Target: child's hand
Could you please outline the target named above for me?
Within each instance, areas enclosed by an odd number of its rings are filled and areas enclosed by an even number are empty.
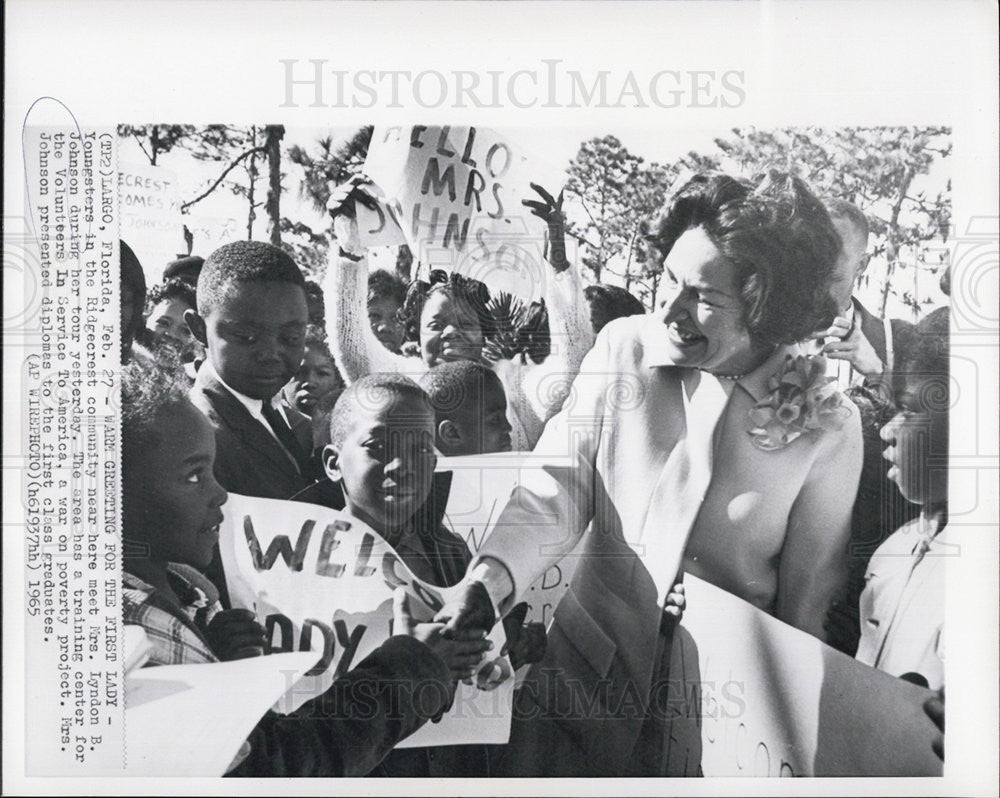
[[[667,597],[664,606],[664,612],[676,620],[676,623],[680,623],[686,604],[683,584],[677,583],[673,587]]]
[[[509,655],[513,669],[517,670],[524,665],[542,661],[547,647],[547,637],[544,623],[532,622],[521,627],[512,641],[509,637],[507,644],[501,652]]]
[[[522,204],[530,209],[533,214],[547,223],[549,235],[546,256],[550,263],[557,272],[563,271],[569,267],[565,246],[565,235],[566,221],[562,209],[564,195],[561,190],[556,200],[544,187],[530,182],[530,186],[544,201],[530,200],[522,200]]]
[[[375,200],[372,194],[373,184],[363,175],[355,175],[350,180],[334,189],[327,203],[327,209],[333,220],[335,237],[341,249],[349,255],[361,255],[365,249],[361,245],[357,222],[356,205],[359,202],[369,208],[375,208]]]
[[[501,655],[509,655],[513,669],[518,669],[523,665],[540,661],[543,657],[546,649],[547,639],[544,625],[540,623],[523,624],[528,608],[527,603],[523,602],[514,606],[508,614],[503,619],[504,628],[507,642],[501,651]]]
[[[932,741],[932,749],[937,757],[943,762],[944,758],[945,707],[945,697],[943,686],[937,693],[926,700],[923,706],[925,713],[934,723],[938,730]]]
[[[485,652],[493,648],[493,643],[485,638],[487,633],[482,630],[458,630],[446,638],[442,634],[446,625],[442,623],[419,623],[414,621],[409,612],[409,597],[403,588],[397,588],[394,594],[394,633],[408,635],[426,644],[448,665],[454,679],[463,680],[471,678],[482,659]]]
[[[208,641],[219,660],[228,661],[264,655],[266,643],[266,631],[256,620],[255,614],[249,609],[231,609],[221,611],[215,614],[205,631]]]

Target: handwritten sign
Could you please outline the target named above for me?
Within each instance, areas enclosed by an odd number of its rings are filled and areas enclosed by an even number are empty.
[[[429,620],[449,597],[449,589],[434,587],[416,578],[388,543],[370,528],[341,512],[310,504],[247,497],[230,494],[220,535],[220,549],[232,606],[253,609],[268,632],[271,652],[319,651],[320,659],[274,708],[286,714],[327,690],[335,678],[366,657],[391,635],[392,593],[398,587],[404,587],[410,595],[411,613],[416,620]],[[498,655],[505,641],[500,623],[490,633],[494,654],[479,667],[472,686],[460,684],[453,708],[439,724],[427,724],[402,743],[402,747],[507,742],[514,680],[509,660]]]
[[[178,257],[186,248],[183,233],[178,179],[176,173],[164,167],[145,164],[129,164],[119,162],[118,167],[118,192],[120,207],[120,234],[140,259],[149,286],[159,282],[166,264]]]
[[[941,776],[941,764],[930,750],[934,727],[921,708],[931,692],[864,665],[708,582],[686,575],[687,608],[674,647],[670,669],[671,695],[679,698],[670,728],[669,773],[695,775],[698,765],[705,776]]]
[[[494,530],[497,517],[509,500],[515,487],[524,482],[530,482],[532,473],[541,470],[542,464],[528,452],[510,453],[439,458],[437,470],[451,471],[453,475],[446,513],[447,524],[465,540],[471,551],[477,552],[488,535]],[[567,589],[579,560],[572,552],[558,563],[549,568],[542,577],[530,586],[523,596],[530,607],[525,620],[549,625],[556,607]],[[552,523],[554,519],[539,516],[538,521],[539,526]],[[550,457],[545,463],[553,463]]]
[[[537,198],[528,183],[539,180],[522,149],[509,139],[483,127],[419,126],[375,128],[363,171],[386,196],[376,211],[359,212],[359,231],[364,245],[399,243],[401,235],[416,255],[422,270],[440,268],[484,281],[491,289],[501,289],[532,300],[542,296],[546,271],[543,260],[545,225],[522,206],[521,199]]]

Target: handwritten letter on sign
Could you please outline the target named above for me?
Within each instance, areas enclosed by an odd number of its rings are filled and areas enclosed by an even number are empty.
[[[545,225],[522,206],[521,199],[536,198],[528,183],[539,178],[531,173],[527,158],[514,143],[485,128],[412,126],[375,128],[363,171],[386,195],[377,212],[358,212],[362,243],[368,245],[397,243],[400,231],[424,269],[440,268],[480,279],[489,286],[535,300],[542,295],[545,275],[543,256]]]
[[[391,635],[392,592],[402,585],[410,595],[411,613],[416,620],[429,620],[449,596],[449,589],[433,587],[417,579],[387,542],[367,526],[346,514],[315,505],[230,495],[220,533],[220,548],[232,605],[253,609],[269,636],[271,652],[319,651],[322,657],[274,708],[287,713],[328,689],[334,679],[364,659]],[[506,742],[509,732],[513,682],[509,659],[498,655],[504,643],[502,625],[497,623],[490,635],[495,647],[477,672],[474,686],[459,684],[453,708],[439,724],[427,724],[402,743],[401,747]]]
[[[452,530],[463,538],[473,553],[477,553],[485,540],[494,530],[497,517],[507,504],[516,488],[522,484],[530,484],[533,478],[554,461],[550,458],[543,461],[529,453],[519,452],[439,458],[437,470],[453,472],[446,514],[447,521]],[[579,563],[579,557],[573,552],[552,566],[524,592],[522,599],[530,606],[525,620],[550,625],[555,610],[566,591]],[[540,527],[558,522],[554,517],[538,516],[537,523]],[[530,530],[525,530],[526,540],[530,540]]]

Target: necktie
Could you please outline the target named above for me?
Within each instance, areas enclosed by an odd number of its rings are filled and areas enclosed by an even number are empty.
[[[640,543],[642,547],[640,557],[656,584],[658,599],[661,606],[676,579],[688,538],[711,480],[714,431],[725,408],[734,385],[728,381],[724,383],[710,374],[693,369],[678,369],[685,416],[685,431],[672,450],[661,472],[643,527]]]
[[[300,474],[307,474],[309,469],[308,456],[299,443],[291,429],[280,412],[270,402],[264,401],[262,405],[262,414],[282,446],[295,462]]]

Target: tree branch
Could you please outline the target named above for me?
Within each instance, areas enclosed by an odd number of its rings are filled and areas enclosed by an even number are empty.
[[[143,145],[142,141],[138,135],[133,131],[132,135],[135,139],[139,145],[144,154],[150,162],[152,164],[154,160],[152,156],[148,153]]]
[[[180,209],[183,212],[212,193],[221,183],[225,178],[241,161],[250,156],[259,153],[265,152],[265,147],[255,147],[243,153],[231,162],[214,183],[205,191],[191,201],[181,204]]]

